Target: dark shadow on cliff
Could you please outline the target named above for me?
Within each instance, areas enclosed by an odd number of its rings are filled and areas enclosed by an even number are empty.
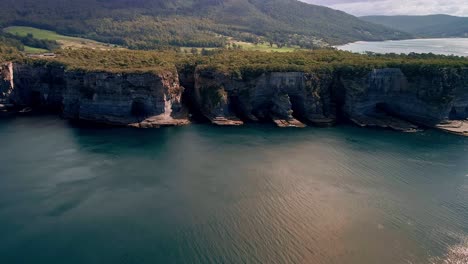
[[[345,87],[342,82],[340,74],[336,74],[330,86],[331,99],[330,102],[330,111],[335,115],[337,124],[348,124],[352,123],[347,116],[344,111],[344,107],[346,99],[346,91]]]
[[[200,123],[210,123],[209,119],[202,113],[199,106],[198,106],[195,94],[194,85],[193,80],[185,78],[184,79],[181,74],[181,84],[184,88],[181,99],[182,105],[188,109],[189,115],[191,122]]]

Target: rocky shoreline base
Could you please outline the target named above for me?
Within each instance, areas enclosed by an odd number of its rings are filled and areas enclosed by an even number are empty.
[[[300,128],[310,125],[322,127],[330,126],[344,120],[349,120],[361,127],[379,127],[405,132],[415,132],[428,127],[464,136],[468,136],[468,68],[441,68],[430,74],[419,73],[411,75],[399,68],[386,68],[369,70],[365,75],[349,75],[339,71],[310,73],[300,72],[264,72],[253,76],[235,77],[231,74],[201,67],[195,69],[190,73],[179,74],[173,71],[122,73],[94,71],[65,70],[63,66],[51,64],[35,65],[9,62],[0,64],[0,116],[30,111],[34,109],[47,109],[57,112],[66,118],[113,125],[141,128],[156,128],[166,126],[190,125],[192,113],[196,113],[216,125],[229,126],[238,126],[248,122],[273,122],[279,127],[293,127]]]

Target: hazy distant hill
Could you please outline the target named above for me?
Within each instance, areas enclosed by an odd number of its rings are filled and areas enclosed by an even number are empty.
[[[333,44],[343,43],[360,40],[376,40],[408,38],[409,34],[364,21],[343,12],[308,4],[294,0],[113,0],[2,0],[2,8],[0,8],[0,26],[17,25],[33,26],[57,31],[63,34],[74,35],[136,48],[154,48],[162,45],[207,47],[214,46],[223,46],[229,37],[240,40],[251,42],[266,40],[282,45],[290,44],[308,47],[320,40]]]
[[[371,16],[361,17],[361,19],[374,23],[382,25],[423,37],[468,37],[468,17],[460,17],[445,15],[429,15],[427,16]]]

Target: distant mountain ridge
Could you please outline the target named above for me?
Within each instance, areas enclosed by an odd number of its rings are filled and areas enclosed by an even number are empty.
[[[425,16],[369,16],[361,17],[363,20],[388,27],[413,34],[417,36],[426,37],[468,37],[468,17],[461,17],[446,15],[429,15]]]
[[[254,42],[260,39],[283,45],[294,45],[309,47],[321,41],[331,44],[339,44],[361,40],[375,41],[379,40],[408,38],[409,34],[361,20],[343,12],[320,6],[312,5],[293,0],[128,0],[3,0],[0,12],[0,26],[19,25],[31,26],[58,31],[59,33],[84,37],[106,42],[142,49],[158,47],[162,45],[207,47],[224,46],[227,39],[232,38],[243,41]]]

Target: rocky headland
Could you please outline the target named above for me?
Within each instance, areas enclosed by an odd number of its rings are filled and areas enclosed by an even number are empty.
[[[201,64],[188,67],[177,65],[164,69],[145,71],[118,71],[74,69],[60,63],[38,63],[29,61],[5,62],[0,65],[0,111],[5,112],[21,111],[25,109],[48,109],[61,114],[66,118],[116,125],[147,128],[190,124],[192,113],[203,117],[217,125],[241,125],[247,122],[273,122],[280,127],[330,126],[343,121],[351,121],[362,127],[381,127],[407,132],[413,132],[425,127],[431,127],[462,135],[468,135],[468,67],[433,67],[429,69],[421,67],[416,70],[405,66],[364,67],[357,72],[341,67],[324,70],[320,69],[307,71],[266,69],[253,72],[234,72]]]

